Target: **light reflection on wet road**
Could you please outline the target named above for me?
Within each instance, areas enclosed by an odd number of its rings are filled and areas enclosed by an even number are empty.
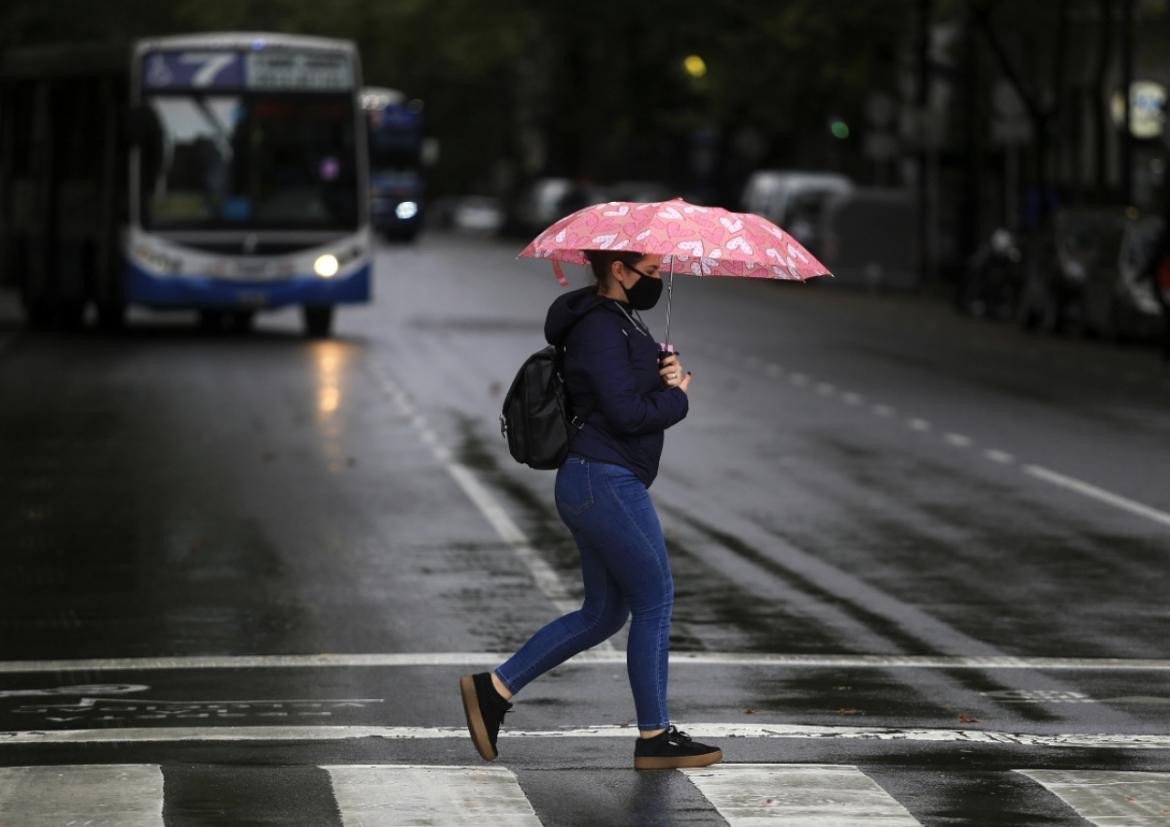
[[[855,765],[922,824],[1076,824],[1074,809],[1017,769],[1168,771],[1170,756],[1162,749],[916,741],[895,737],[902,730],[1167,736],[1165,671],[1093,666],[1094,658],[1166,658],[1166,562],[1170,533],[1156,515],[1170,513],[1170,384],[1150,353],[1035,338],[958,318],[926,299],[713,280],[679,280],[671,329],[694,380],[691,417],[669,433],[661,476],[654,486],[677,578],[674,649],[718,653],[1072,657],[1091,659],[1082,670],[678,665],[672,672],[673,715],[685,724],[765,724],[895,730],[891,738],[724,738],[730,762]],[[552,615],[555,589],[577,596],[576,553],[552,506],[551,476],[515,465],[497,433],[498,406],[516,365],[541,343],[543,310],[560,290],[541,264],[515,261],[507,244],[435,237],[380,254],[376,304],[340,313],[335,341],[305,342],[293,312],[262,318],[255,335],[206,337],[183,320],[142,314],[124,336],[22,334],[0,357],[0,496],[5,575],[0,581],[0,656],[3,660],[277,654],[507,652]],[[410,728],[416,734],[461,724],[452,665],[313,669],[232,668],[62,671],[48,667],[0,674],[0,765],[156,764],[175,796],[166,806],[167,823],[220,823],[198,803],[236,767],[253,767],[254,798],[238,785],[224,798],[239,812],[280,812],[281,792],[300,782],[306,811],[337,813],[326,765],[471,765],[474,756],[459,738],[360,739],[316,742],[5,743],[4,733],[140,727],[326,726]],[[703,823],[713,803],[683,776],[638,780],[628,768],[628,738],[506,740],[503,760],[544,823]],[[628,723],[631,713],[623,666],[610,662],[566,666],[526,690],[507,724],[526,731]],[[86,686],[147,685],[137,705],[90,688],[49,703],[14,692]],[[548,568],[554,587],[541,578],[484,514],[496,506]],[[1117,503],[1055,483],[1027,469],[1040,467],[1114,495]],[[450,466],[468,472],[492,500],[475,503]]]

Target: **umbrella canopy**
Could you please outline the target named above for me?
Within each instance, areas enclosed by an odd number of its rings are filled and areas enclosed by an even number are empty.
[[[703,276],[725,276],[803,281],[816,276],[832,274],[788,233],[761,216],[690,204],[681,199],[659,202],[610,202],[588,206],[555,222],[528,245],[519,256],[552,259],[558,280],[567,285],[558,262],[586,264],[585,250],[626,250],[663,255],[663,266],[673,273]]]

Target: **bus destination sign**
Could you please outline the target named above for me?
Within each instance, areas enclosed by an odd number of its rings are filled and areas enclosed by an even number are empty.
[[[143,60],[142,72],[143,88],[155,91],[189,89],[228,90],[249,89],[274,91],[279,90],[335,91],[353,89],[353,68],[347,55],[272,49],[261,51],[158,51],[147,54]]]

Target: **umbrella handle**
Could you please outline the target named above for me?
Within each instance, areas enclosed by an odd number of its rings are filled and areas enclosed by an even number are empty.
[[[666,313],[665,336],[664,344],[669,346],[670,338],[670,317],[672,293],[674,264],[674,256],[672,255],[668,276],[667,289],[668,301]]]

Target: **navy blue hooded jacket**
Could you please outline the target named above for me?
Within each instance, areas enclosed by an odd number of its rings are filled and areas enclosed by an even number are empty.
[[[679,388],[664,388],[659,371],[657,345],[649,333],[633,321],[628,305],[599,295],[592,286],[562,295],[550,306],[544,327],[547,342],[563,349],[566,390],[574,413],[590,413],[583,428],[570,437],[569,450],[584,457],[629,468],[648,488],[657,475],[666,429],[683,419],[688,411],[688,395]]]

